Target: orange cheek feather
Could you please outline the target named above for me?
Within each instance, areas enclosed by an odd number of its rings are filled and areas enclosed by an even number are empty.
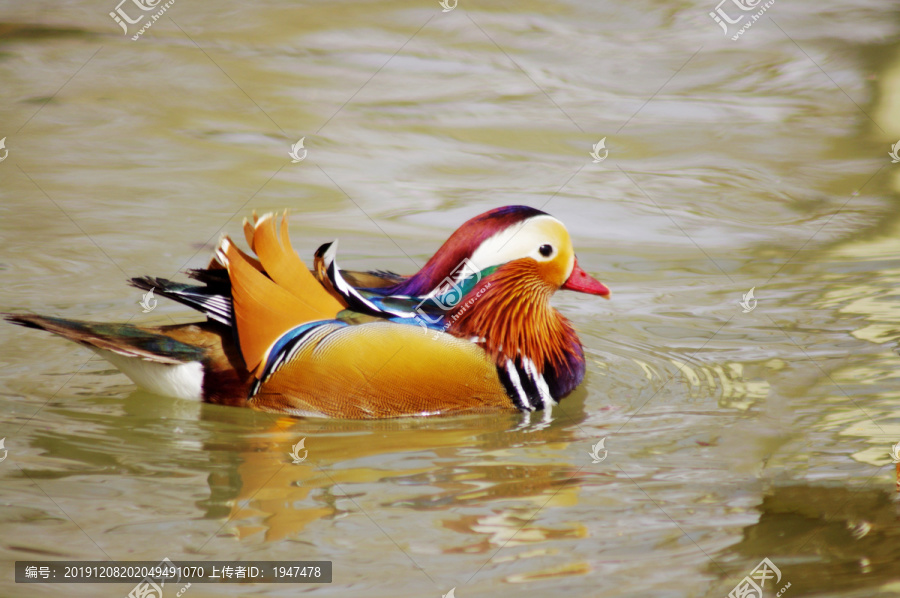
[[[555,259],[549,262],[538,263],[537,270],[538,276],[554,290],[558,289],[565,283],[566,277],[565,266],[560,259]]]

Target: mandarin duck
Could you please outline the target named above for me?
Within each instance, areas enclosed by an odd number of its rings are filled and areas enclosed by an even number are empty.
[[[585,359],[581,343],[570,322],[549,304],[552,294],[561,288],[609,298],[610,290],[579,267],[568,232],[562,222],[535,208],[507,205],[465,221],[415,275],[403,276],[384,271],[356,272],[340,270],[336,261],[336,241],[319,247],[310,270],[291,247],[287,218],[269,214],[244,221],[244,233],[254,256],[241,250],[227,235],[222,238],[208,267],[187,273],[201,284],[186,284],[153,277],[132,278],[131,284],[188,305],[207,316],[206,322],[165,326],[95,323],[28,314],[3,314],[11,322],[53,332],[90,348],[117,367],[138,386],[158,394],[304,417],[383,418],[512,410],[547,410],[573,391],[585,376]]]

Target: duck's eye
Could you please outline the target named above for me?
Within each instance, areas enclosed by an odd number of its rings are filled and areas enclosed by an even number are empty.
[[[539,248],[539,252],[542,256],[547,257],[549,257],[553,252],[553,248],[552,246],[548,244],[544,244]]]

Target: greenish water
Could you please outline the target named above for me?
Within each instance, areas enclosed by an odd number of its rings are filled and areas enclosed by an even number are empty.
[[[266,414],[157,397],[140,391],[92,352],[44,333],[0,324],[0,434],[9,456],[0,465],[0,596],[125,596],[130,585],[15,585],[11,576],[15,559],[332,560],[333,585],[192,585],[185,596],[440,596],[455,587],[455,596],[725,596],[765,557],[777,565],[785,597],[900,595],[900,514],[889,448],[900,440],[900,188],[888,151],[900,137],[900,17],[893,3],[777,2],[735,42],[709,16],[715,2],[461,2],[445,14],[437,2],[219,3],[178,0],[139,40],[132,41],[109,16],[116,2],[0,4],[0,135],[10,153],[0,165],[0,307],[84,319],[162,323],[191,321],[192,313],[164,300],[148,315],[125,278],[146,274],[166,276],[204,264],[221,230],[241,239],[240,220],[251,212],[290,208],[294,247],[307,259],[319,244],[339,237],[343,268],[414,271],[463,220],[493,207],[517,202],[543,208],[568,224],[582,266],[613,289],[613,301],[559,292],[554,304],[576,324],[588,357],[587,381],[543,424],[513,415],[385,422],[275,420]],[[293,164],[287,150],[303,136],[308,156]],[[309,458],[293,465],[288,452],[303,437]],[[610,155],[596,164],[588,152],[603,137]],[[591,447],[604,437],[607,459],[592,464]],[[738,302],[753,287],[757,306],[745,314]]]

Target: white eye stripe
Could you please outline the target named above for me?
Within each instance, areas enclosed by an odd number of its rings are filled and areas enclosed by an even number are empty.
[[[551,222],[565,229],[560,221],[548,215],[540,215],[528,219],[501,231],[484,241],[476,250],[470,259],[481,270],[527,256],[541,262],[553,259],[558,253],[557,243],[547,239],[546,225]],[[554,249],[550,256],[544,256],[539,252],[542,245],[549,245]]]

